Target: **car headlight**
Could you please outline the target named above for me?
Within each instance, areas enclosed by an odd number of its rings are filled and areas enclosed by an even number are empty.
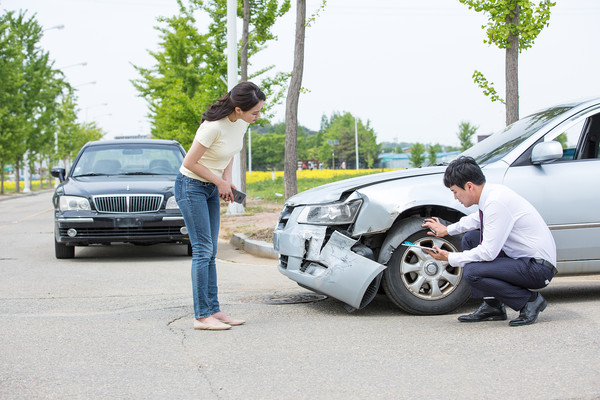
[[[87,198],[76,196],[60,196],[59,207],[60,211],[82,211],[91,209],[90,204]]]
[[[179,209],[175,196],[170,196],[172,197],[169,197],[166,204],[166,208],[167,210],[172,209]]]
[[[301,212],[297,220],[298,223],[321,225],[344,225],[353,223],[362,204],[362,200],[358,199],[345,203],[336,203],[324,205],[310,205],[305,207]]]

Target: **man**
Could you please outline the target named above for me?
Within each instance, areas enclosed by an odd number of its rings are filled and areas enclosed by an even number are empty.
[[[449,163],[444,176],[444,184],[454,193],[454,197],[466,207],[477,204],[480,211],[463,217],[457,223],[445,226],[435,217],[425,219],[423,226],[431,229],[428,234],[440,237],[465,233],[462,240],[463,252],[449,252],[434,246],[435,252],[427,251],[434,258],[441,261],[448,261],[450,265],[463,268],[463,276],[470,285],[473,297],[483,297],[484,301],[476,312],[457,318],[462,322],[473,322],[503,320],[507,319],[505,304],[516,311],[520,311],[519,317],[509,322],[509,326],[531,325],[548,304],[541,294],[528,290],[542,288],[548,285],[556,272],[556,247],[552,236],[546,224],[538,212],[530,203],[510,189],[502,185],[487,184],[482,171],[472,157],[461,157]]]

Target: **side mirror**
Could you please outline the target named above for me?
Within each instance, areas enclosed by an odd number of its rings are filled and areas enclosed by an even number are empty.
[[[535,145],[532,151],[531,156],[531,162],[535,165],[539,165],[544,163],[548,163],[560,159],[563,155],[563,150],[562,146],[559,142],[555,141],[550,141],[546,142],[542,142]]]
[[[65,180],[65,168],[52,168],[51,170],[51,174],[53,177],[58,178],[61,183]]]

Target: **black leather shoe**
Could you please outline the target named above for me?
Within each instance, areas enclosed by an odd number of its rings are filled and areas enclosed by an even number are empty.
[[[470,322],[493,321],[506,320],[507,318],[505,307],[503,304],[498,308],[491,306],[484,301],[482,304],[474,313],[458,317],[459,322]]]
[[[540,312],[544,311],[547,305],[546,301],[539,292],[536,299],[527,303],[520,311],[519,317],[509,322],[509,326],[519,326],[531,324],[535,322]]]

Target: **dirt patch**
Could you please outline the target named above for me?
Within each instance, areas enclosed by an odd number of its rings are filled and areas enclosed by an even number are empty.
[[[237,215],[226,215],[227,205],[222,202],[221,215],[221,222],[219,236],[222,239],[229,241],[234,233],[242,233],[254,240],[262,240],[268,242],[272,242],[272,234],[283,206],[275,203],[271,203],[261,199],[247,198],[245,210],[245,214]]]

